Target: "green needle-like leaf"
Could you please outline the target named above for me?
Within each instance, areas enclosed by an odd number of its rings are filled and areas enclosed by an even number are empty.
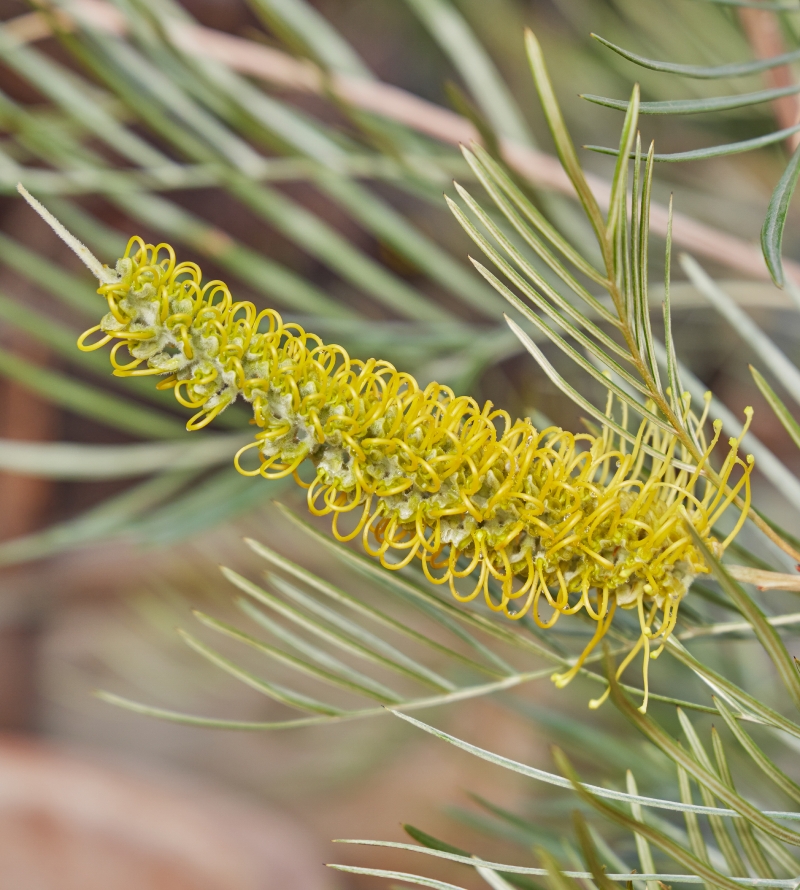
[[[403,700],[395,691],[354,669],[318,646],[294,633],[272,618],[245,597],[238,597],[236,603],[238,607],[257,624],[284,643],[312,660],[330,672],[348,679],[359,685],[369,689],[377,696],[397,701]]]
[[[687,526],[695,544],[721,587],[745,618],[751,624],[758,639],[772,661],[785,688],[796,707],[800,710],[800,673],[778,632],[771,626],[763,612],[752,597],[733,579],[705,544],[695,530],[690,522]]]
[[[758,876],[762,878],[774,878],[775,874],[765,857],[763,852],[759,846],[752,829],[748,822],[743,819],[734,821],[734,828],[739,838],[740,843],[751,866]],[[721,778],[731,789],[736,790],[721,738],[715,727],[712,726],[711,732],[713,746],[717,763],[717,767]]]
[[[265,655],[301,673],[323,682],[363,696],[387,703],[400,703],[403,699],[399,696],[388,696],[377,694],[371,689],[333,672],[315,667],[307,662],[253,637],[226,623],[213,618],[195,609],[194,615],[202,624],[252,648]]]
[[[328,20],[309,3],[304,0],[248,0],[250,7],[268,23],[270,27],[275,27],[277,22],[297,35],[313,55],[326,66],[339,73],[366,78],[372,77],[369,70],[349,43],[345,40]]]
[[[698,859],[708,864],[709,860],[708,852],[697,815],[687,811],[684,815],[687,833],[692,852]],[[683,803],[693,803],[690,781],[687,772],[681,765],[676,764],[680,794]]]
[[[449,691],[446,686],[432,680],[427,674],[401,664],[374,651],[370,648],[346,634],[333,630],[324,623],[311,618],[299,609],[288,605],[281,600],[232,570],[222,567],[223,575],[236,586],[257,601],[308,631],[331,644],[360,658],[369,661],[424,684]]]
[[[786,168],[772,194],[761,232],[761,241],[764,257],[773,280],[779,287],[783,287],[785,280],[782,259],[782,241],[789,206],[800,172],[800,144],[792,155]]]
[[[462,623],[508,644],[513,645],[549,659],[559,661],[558,657],[527,637],[504,627],[490,618],[459,607],[455,603],[439,598],[433,592],[412,580],[407,575],[396,572],[387,572],[380,564],[353,550],[339,546],[338,542],[323,534],[280,503],[276,505],[286,519],[349,566],[387,587],[410,602],[423,606],[427,614],[443,619],[444,625],[456,633],[456,628]],[[457,635],[500,668],[512,673],[513,669],[495,653],[469,634]]]
[[[693,656],[674,637],[667,641],[667,649],[675,658],[688,667],[706,682],[715,690],[721,691],[740,703],[750,712],[766,724],[781,729],[800,740],[800,726],[764,704],[757,698],[747,693],[722,675],[705,665]]]
[[[789,86],[719,97],[648,102],[640,102],[639,113],[646,115],[677,115],[705,113],[735,109],[764,103],[800,92],[800,85]],[[589,94],[580,94],[582,98],[592,103],[622,111],[627,111],[630,102]],[[759,8],[765,4],[759,3]]]
[[[781,400],[770,386],[762,375],[751,364],[750,369],[751,373],[760,391],[767,401],[786,430],[789,434],[797,447],[800,448],[800,425],[794,418]]]
[[[528,29],[525,33],[526,49],[534,80],[550,131],[554,141],[559,158],[577,193],[601,246],[605,245],[605,224],[597,202],[586,180],[578,160],[574,145],[570,136],[553,89],[540,44],[532,31]]]
[[[800,786],[777,766],[772,759],[759,748],[748,733],[742,728],[731,711],[722,699],[714,697],[714,701],[716,706],[732,733],[759,768],[786,794],[800,804]]]
[[[745,76],[789,64],[800,59],[800,50],[795,50],[768,58],[742,63],[733,63],[716,66],[702,66],[665,62],[649,59],[627,50],[596,34],[591,34],[593,38],[616,53],[637,65],[656,71],[675,74],[691,78],[710,79]]]
[[[782,141],[800,131],[800,123],[771,133],[766,135],[736,142],[704,148],[671,153],[654,154],[654,161],[658,162],[673,163],[706,159],[743,153],[765,147]],[[618,149],[595,145],[584,145],[585,149],[601,154],[616,156],[620,153]],[[632,159],[634,154],[629,154]]]
[[[587,790],[587,786],[582,783],[564,754],[556,748],[552,753],[562,773],[569,778],[573,788],[580,798],[609,820],[618,824],[642,836],[692,872],[702,877],[712,885],[729,890],[740,890],[740,885],[723,875],[654,828],[629,816],[617,808],[603,802]]]
[[[746,868],[738,849],[729,833],[729,827],[723,819],[718,816],[709,816],[709,823],[718,847],[722,854],[729,870],[736,875],[742,875],[746,874]],[[710,760],[694,727],[682,710],[678,709],[679,720],[689,743],[692,755],[707,772],[716,776],[716,772]],[[714,806],[715,798],[705,783],[699,782],[700,792],[704,803],[708,806]]]
[[[481,43],[451,0],[407,0],[408,4],[447,54],[468,87],[493,130],[505,137],[522,144],[533,144],[529,128],[510,91],[503,81],[496,67]]]
[[[341,629],[346,634],[367,648],[376,652],[389,661],[400,665],[419,679],[424,678],[429,685],[448,691],[453,691],[456,687],[453,683],[434,671],[402,652],[379,636],[365,629],[358,623],[323,604],[279,576],[267,573],[266,577],[274,588],[278,590],[281,594],[297,603],[306,612],[316,614],[326,622]]]
[[[643,714],[631,704],[620,688],[611,671],[608,675],[610,679],[612,698],[619,709],[646,737],[676,763],[680,764],[683,768],[711,793],[764,832],[793,845],[800,846],[800,834],[788,829],[766,816],[764,812],[731,790],[714,774],[703,767],[678,744],[649,715]]]
[[[555,369],[532,339],[510,318],[505,316],[507,323],[526,349],[534,358],[552,382],[576,404],[601,423],[608,427],[627,441],[634,443],[635,439],[630,432],[622,427],[593,405],[563,378]],[[665,455],[646,445],[641,445],[642,449],[649,454],[660,459],[665,459]],[[685,466],[681,462],[673,461],[676,466]],[[627,393],[624,400],[630,402]],[[643,410],[641,405],[636,410]],[[659,425],[664,422],[659,421]]]
[[[432,639],[429,635],[416,631],[405,623],[390,616],[383,612],[364,603],[358,598],[329,583],[288,559],[281,556],[261,542],[246,538],[245,543],[255,552],[277,568],[289,574],[338,603],[378,623],[442,654],[474,669],[498,677],[506,676],[506,674],[485,666]]]
[[[234,663],[180,628],[177,632],[188,646],[224,671],[252,688],[285,705],[302,710],[322,715],[337,716],[344,713],[341,709],[335,708],[278,684],[268,682]]]
[[[409,716],[399,709],[391,709],[391,713],[422,730],[442,740],[483,760],[514,772],[560,788],[572,788],[571,782],[566,778],[495,753],[467,742],[448,733]],[[682,803],[678,801],[656,798],[624,792],[586,783],[582,786],[590,792],[600,798],[619,801],[628,804],[637,803],[651,808],[728,817],[740,817],[738,810]],[[776,825],[765,817],[800,819],[800,814],[780,812],[766,811],[761,814],[762,819]],[[725,788],[727,797],[735,797],[741,800],[737,795],[731,795]],[[692,760],[692,768],[696,770],[696,763]],[[682,752],[683,757],[689,756]],[[781,830],[788,831],[780,826]]]
[[[605,276],[591,265],[561,234],[544,216],[516,184],[506,169],[493,158],[481,145],[473,143],[471,151],[463,147],[462,152],[472,168],[477,173],[473,164],[479,164],[487,181],[491,181],[507,195],[529,223],[574,266],[591,280],[603,286],[607,284]],[[599,302],[599,311],[610,321],[615,321],[615,317]]]
[[[628,353],[575,306],[558,293],[520,253],[494,224],[465,190],[455,184],[459,194],[505,252],[524,274],[527,281],[516,271],[478,230],[455,203],[445,196],[449,208],[466,232],[485,254],[503,273],[510,280],[533,301],[552,316],[551,303],[562,313],[589,332],[609,350],[624,358],[629,358]]]

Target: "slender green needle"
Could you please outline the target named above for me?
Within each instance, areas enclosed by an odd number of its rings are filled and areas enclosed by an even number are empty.
[[[761,232],[762,251],[773,281],[781,288],[784,284],[784,273],[782,261],[782,243],[788,210],[800,172],[800,144],[792,154],[786,168],[772,194]]]
[[[741,63],[732,63],[716,66],[701,66],[666,62],[649,59],[616,45],[596,34],[590,35],[600,43],[626,59],[641,67],[661,72],[670,73],[693,78],[708,79],[745,76],[789,64],[800,59],[800,49],[763,59]]]
[[[787,128],[776,131],[766,135],[737,142],[680,152],[661,154],[654,154],[654,161],[671,163],[706,159],[743,153],[778,143],[800,131],[800,123]],[[584,145],[585,149],[601,154],[619,156],[619,150],[602,146],[592,145]]]
[[[647,115],[694,114],[720,111],[755,105],[771,101],[785,96],[794,95],[800,92],[800,84],[790,86],[718,97],[678,100],[668,100],[652,102],[640,102],[639,113]],[[628,110],[629,102],[590,94],[582,94],[581,98],[595,104],[623,111]]]

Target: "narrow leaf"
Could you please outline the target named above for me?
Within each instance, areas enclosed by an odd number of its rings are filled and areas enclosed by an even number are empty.
[[[347,678],[359,685],[369,689],[379,697],[397,701],[403,700],[395,691],[352,668],[339,659],[284,627],[278,622],[274,620],[245,597],[238,597],[235,604],[252,620],[284,643],[336,675]]]
[[[330,671],[318,668],[294,656],[249,635],[226,623],[198,611],[193,614],[202,624],[252,648],[286,666],[322,682],[327,683],[357,694],[383,702],[396,704],[402,702],[402,697],[396,695],[388,696],[377,694],[371,689]]]
[[[756,73],[789,64],[800,59],[800,49],[768,58],[741,63],[732,63],[716,66],[699,66],[658,61],[646,58],[616,45],[596,34],[590,35],[600,43],[635,64],[648,69],[699,79],[710,79],[730,77],[739,77]]]
[[[671,637],[667,644],[668,651],[678,660],[684,664],[714,688],[719,689],[744,706],[764,723],[783,730],[796,738],[800,739],[800,725],[789,720],[778,712],[764,704],[756,698],[750,695],[723,676],[705,665],[694,657],[675,639]]]
[[[59,372],[39,366],[20,356],[4,349],[0,349],[0,374],[15,381],[41,396],[48,401],[83,416],[140,437],[151,437],[163,439],[175,439],[185,432],[184,425],[178,420],[136,404],[124,397],[113,395],[91,385],[70,378]]]
[[[784,96],[797,94],[800,90],[800,85],[794,85],[720,97],[644,102],[639,103],[639,113],[647,115],[694,114],[721,111],[761,104]],[[589,94],[581,94],[581,98],[595,104],[627,112],[630,102]],[[766,4],[758,3],[759,8]]]
[[[757,842],[753,831],[747,820],[734,820],[734,828],[738,836],[742,848],[750,864],[757,875],[763,878],[775,878],[774,873]],[[736,790],[727,760],[721,738],[715,727],[712,726],[711,732],[714,751],[720,776],[729,788]]]
[[[641,835],[679,863],[710,883],[726,890],[739,890],[739,885],[731,879],[723,875],[654,828],[627,815],[617,808],[605,803],[589,791],[588,786],[580,782],[574,770],[564,754],[559,749],[554,749],[554,757],[561,771],[569,778],[571,785],[580,798],[600,813],[605,818]]]
[[[277,684],[271,683],[255,675],[234,663],[186,632],[179,629],[178,633],[189,647],[223,670],[252,688],[285,705],[314,713],[335,716],[345,713],[340,709],[336,708]]]
[[[347,564],[416,603],[435,609],[437,613],[481,631],[506,643],[519,646],[554,661],[561,661],[558,657],[524,636],[506,628],[486,617],[458,607],[454,603],[441,599],[431,591],[412,581],[405,575],[395,572],[388,572],[373,560],[348,548],[344,548],[300,518],[279,502],[277,507],[286,518],[315,541],[328,549]],[[510,672],[514,670],[493,653],[472,637],[463,638],[497,664]]]
[[[483,665],[434,640],[427,634],[418,632],[405,623],[390,616],[383,612],[364,603],[359,599],[313,574],[304,568],[280,555],[262,543],[246,537],[245,543],[255,552],[274,566],[286,572],[316,590],[352,610],[410,638],[474,669],[498,677],[505,675]]]
[[[696,857],[705,863],[709,863],[708,852],[697,815],[687,811],[684,815],[687,833],[692,852]],[[681,765],[676,764],[680,794],[683,803],[693,803],[690,781],[686,771]]]
[[[465,156],[472,154],[486,171],[488,176],[505,192],[523,215],[550,244],[558,250],[565,258],[590,279],[601,285],[607,284],[605,276],[591,265],[559,232],[522,192],[504,167],[499,164],[480,144],[473,144],[471,153],[465,148],[461,150]]]
[[[800,173],[800,144],[795,150],[771,197],[761,232],[762,249],[766,263],[774,282],[781,288],[784,284],[784,274],[781,249],[788,208]]]
[[[800,448],[800,426],[788,410],[783,402],[769,385],[765,379],[751,364],[750,371],[760,391],[798,448]]]
[[[440,688],[439,684],[433,684],[429,678],[381,655],[347,635],[331,629],[324,624],[308,616],[300,610],[288,605],[281,600],[232,570],[222,567],[221,571],[225,577],[246,594],[322,639],[341,649],[368,661],[429,685],[435,685]]]
[[[754,150],[780,142],[800,131],[800,123],[787,128],[762,136],[736,142],[681,152],[654,154],[654,162],[677,163],[738,154]],[[585,149],[601,154],[619,156],[619,150],[603,146],[593,145],[584,145]]]
[[[508,325],[535,359],[554,384],[581,408],[604,425],[610,428],[628,442],[635,443],[635,437],[593,405],[571,386],[566,381],[553,367],[536,344],[531,339],[513,320],[505,316]],[[665,455],[646,445],[641,445],[642,449],[647,453],[661,460],[665,459]],[[692,468],[677,461],[673,461],[674,466]],[[642,410],[640,405],[636,410]]]
[[[267,573],[267,578],[276,589],[299,605],[304,610],[317,615],[330,624],[341,629],[347,635],[391,662],[402,666],[418,679],[423,678],[428,684],[445,691],[452,691],[456,688],[453,683],[396,648],[377,635],[365,629],[358,623],[319,602],[279,576]]]
[[[602,247],[605,242],[605,226],[600,209],[580,167],[575,149],[564,120],[549,76],[540,44],[532,31],[528,28],[525,33],[525,41],[528,58],[544,113],[561,162],[575,189]]]
[[[719,778],[703,767],[679,745],[650,716],[643,714],[633,706],[620,689],[612,670],[608,674],[611,687],[611,696],[619,709],[648,739],[676,763],[678,763],[703,786],[738,813],[770,835],[791,844],[800,845],[800,834],[788,829],[766,816],[764,812],[728,788]]]
[[[723,590],[753,627],[756,636],[772,661],[782,682],[795,706],[800,710],[800,675],[780,636],[767,620],[765,615],[755,601],[738,583],[733,580],[719,561],[711,552],[697,533],[690,522],[687,526],[695,544]]]
[[[390,708],[391,713],[422,730],[453,745],[481,759],[511,771],[557,787],[570,789],[572,785],[569,780],[555,774],[524,764],[474,745],[407,715],[400,709]],[[620,801],[628,804],[637,803],[653,808],[684,812],[690,811],[698,814],[736,817],[740,815],[736,810],[681,803],[683,802],[632,794],[589,784],[583,784],[585,789],[600,798]],[[793,818],[800,819],[800,814],[765,811],[765,815],[772,815],[778,818]]]
[[[751,737],[739,724],[731,711],[722,699],[714,698],[715,705],[733,734],[754,762],[781,790],[795,801],[800,803],[800,786],[780,769],[756,744]]]

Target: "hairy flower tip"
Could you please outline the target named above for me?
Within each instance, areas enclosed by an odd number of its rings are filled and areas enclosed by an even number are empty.
[[[562,616],[584,612],[596,625],[594,636],[569,671],[553,676],[559,687],[569,682],[607,631],[617,608],[636,610],[641,634],[621,669],[642,649],[645,665],[661,651],[675,624],[679,604],[696,575],[708,571],[687,524],[719,555],[740,529],[746,509],[725,542],[712,538],[712,527],[743,489],[747,506],[752,458],[738,456],[741,437],[733,439],[718,471],[711,473],[708,465],[722,429],[718,422],[708,443],[704,437],[705,412],[698,419],[685,399],[683,420],[699,460],[673,434],[645,421],[631,443],[606,425],[601,435],[576,434],[554,427],[537,430],[528,418],[519,420],[434,382],[424,387],[386,361],[352,359],[341,346],[327,344],[269,309],[258,312],[251,302],[235,302],[223,281],[203,282],[195,263],[177,263],[170,245],[149,245],[136,237],[116,265],[118,279],[98,289],[107,299],[110,312],[78,341],[81,349],[92,350],[116,340],[110,355],[116,376],[163,375],[159,389],[172,388],[179,403],[196,411],[186,425],[191,431],[204,427],[239,396],[252,405],[258,433],[234,458],[241,473],[275,479],[291,475],[306,488],[311,513],[332,516],[333,534],[342,542],[361,536],[365,550],[393,571],[418,559],[427,578],[464,603],[483,595],[489,608],[517,621],[527,614],[542,628],[552,627]],[[298,472],[306,460],[315,468],[310,484]],[[257,460],[251,468],[243,463],[251,448]]]

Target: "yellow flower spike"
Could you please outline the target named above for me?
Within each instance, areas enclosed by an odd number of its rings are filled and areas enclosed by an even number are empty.
[[[253,404],[256,441],[238,451],[233,462],[242,474],[276,479],[291,475],[308,491],[308,509],[316,515],[331,515],[334,536],[343,542],[360,536],[366,551],[388,569],[397,571],[417,558],[431,583],[448,585],[456,600],[467,602],[481,595],[490,609],[517,621],[528,612],[540,628],[552,627],[560,616],[581,612],[596,625],[591,640],[569,670],[552,675],[557,687],[566,686],[607,632],[617,609],[637,609],[641,635],[619,667],[618,676],[643,648],[644,709],[648,687],[647,668],[674,629],[679,604],[697,574],[708,571],[685,526],[691,522],[708,546],[719,554],[740,529],[744,514],[723,544],[711,538],[712,527],[742,488],[748,505],[753,461],[737,455],[742,436],[731,440],[716,486],[703,474],[722,429],[716,421],[710,445],[702,432],[711,400],[706,397],[700,418],[692,413],[688,393],[681,400],[683,421],[701,446],[702,458],[692,470],[674,464],[692,462],[678,438],[643,421],[632,448],[606,425],[598,437],[553,428],[537,431],[529,419],[514,420],[488,402],[483,406],[434,382],[421,389],[416,380],[384,361],[355,361],[340,346],[327,344],[270,309],[259,313],[251,303],[235,303],[222,281],[203,282],[198,266],[177,262],[173,248],[132,238],[114,273],[107,269],[99,291],[108,300],[109,314],[79,339],[79,349],[92,350],[113,341],[112,362],[116,376],[164,375],[158,388],[172,388],[179,403],[196,411],[186,428],[201,429],[239,397]],[[315,470],[310,485],[297,474],[306,462]],[[455,580],[478,575],[461,593]],[[610,394],[606,414],[611,420],[616,404]],[[127,349],[131,361],[117,361],[117,351]],[[259,466],[241,465],[255,451]],[[628,407],[622,404],[622,425],[626,426]],[[605,694],[589,704],[598,708]]]

